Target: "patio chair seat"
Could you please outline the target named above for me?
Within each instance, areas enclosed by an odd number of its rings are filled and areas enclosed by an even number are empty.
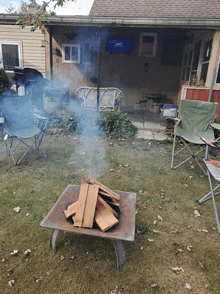
[[[174,138],[172,152],[171,168],[175,169],[192,158],[196,160],[197,163],[206,175],[205,169],[203,168],[202,159],[199,154],[204,148],[195,149],[195,145],[205,145],[205,143],[199,138],[203,137],[207,139],[212,142],[216,141],[214,133],[213,125],[215,128],[220,127],[220,124],[211,125],[217,115],[218,103],[206,102],[194,100],[181,100],[179,111],[179,115],[178,119],[175,119],[174,134]],[[189,154],[187,158],[180,159],[180,162],[174,166],[174,159],[176,163],[177,156],[183,154],[184,150],[188,150]],[[182,143],[184,147],[178,150],[179,144],[177,143]]]
[[[24,129],[11,129],[6,126],[4,129],[4,132],[9,135],[11,136],[23,138],[30,138],[34,136],[35,136],[41,132],[41,131],[37,126],[29,127],[28,127]]]

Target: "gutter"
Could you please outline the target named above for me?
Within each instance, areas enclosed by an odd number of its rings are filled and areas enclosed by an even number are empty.
[[[52,25],[52,23],[61,23],[66,24],[70,23],[74,24],[74,23],[98,25],[115,26],[165,26],[198,27],[198,28],[205,27],[220,28],[220,18],[216,19],[206,18],[207,19],[201,18],[147,18],[113,17],[109,17],[77,16],[72,17],[70,16],[57,16],[53,17],[48,17],[49,22],[48,25]]]
[[[156,27],[161,26],[189,27],[202,28],[200,27],[209,28],[220,28],[220,18],[181,18],[177,17],[173,18],[166,17],[158,18],[152,18],[148,17],[144,18],[126,17],[116,17],[94,16],[61,16],[57,15],[59,16],[48,17],[49,22],[45,22],[45,25],[49,26],[52,25],[65,25],[69,24],[76,25],[78,24],[83,25],[91,25],[98,26],[102,25],[107,26],[154,26]],[[16,23],[18,15],[10,14],[0,14],[0,22],[5,24],[11,21]]]

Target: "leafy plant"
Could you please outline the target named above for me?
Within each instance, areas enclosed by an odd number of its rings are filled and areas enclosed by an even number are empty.
[[[71,133],[76,131],[77,127],[77,120],[75,114],[71,112],[61,111],[55,110],[57,111],[51,111],[47,113],[47,117],[49,118],[50,122],[50,126],[51,128],[55,128],[62,129],[63,132],[66,133]]]
[[[117,110],[113,111],[107,111],[102,113],[101,129],[105,132],[106,135],[109,136],[114,139],[130,139],[134,138],[137,133],[137,127],[133,125],[129,116],[125,113],[120,112]]]

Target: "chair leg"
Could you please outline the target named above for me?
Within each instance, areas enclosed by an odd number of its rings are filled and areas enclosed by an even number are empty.
[[[188,145],[184,140],[180,139],[180,140],[184,145],[185,146],[178,151],[175,151],[176,145],[177,147],[177,142],[178,140],[176,135],[174,135],[174,140],[172,150],[172,156],[171,165],[171,169],[175,169],[177,168],[186,162],[191,159],[194,159],[205,175],[207,175],[207,173],[206,171],[196,157],[198,156],[202,163],[202,160],[200,156],[199,157],[199,153],[203,151],[204,150],[200,150],[196,152],[195,152],[190,149]],[[189,151],[190,155],[184,160],[175,166],[174,165],[174,159],[176,155],[186,149]],[[189,145],[192,145],[190,142]]]
[[[200,205],[209,200],[212,199],[211,192],[208,193],[203,197],[199,200],[196,200],[196,202],[199,206]],[[214,192],[218,189],[220,188],[220,185],[219,185],[213,189],[213,193]],[[220,194],[220,192],[219,192],[214,195],[216,196]]]
[[[5,141],[6,149],[7,156],[12,156],[13,161],[15,165],[18,165],[28,152],[28,151],[32,150],[44,157],[47,158],[46,154],[41,143],[43,143],[42,142],[44,135],[45,132],[43,130],[43,132],[33,137],[34,139],[34,143],[33,140],[31,145],[27,144],[23,138],[16,137],[12,136],[8,137],[5,137]],[[23,143],[27,148],[27,149],[20,158],[20,159],[16,161],[14,156],[16,148],[17,148],[20,143]],[[19,142],[14,146],[15,138]],[[40,151],[38,150],[41,149]]]
[[[173,167],[175,152],[176,139],[176,135],[174,135],[174,139],[172,149],[172,154],[171,165],[171,169],[175,169]]]
[[[215,216],[216,218],[216,220],[218,232],[220,235],[220,225],[218,213],[215,199],[214,191],[212,185],[211,176],[209,171],[208,170],[208,175],[210,186],[211,195],[213,203]]]

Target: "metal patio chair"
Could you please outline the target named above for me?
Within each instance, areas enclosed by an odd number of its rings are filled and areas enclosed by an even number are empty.
[[[122,91],[116,88],[110,87],[106,87],[108,88],[99,88],[99,110],[101,111],[105,111],[117,109],[120,109],[120,105],[123,97],[123,95]],[[97,107],[97,88],[95,87],[80,87],[76,92],[78,98],[82,99],[82,103],[81,106],[88,108],[96,109]]]
[[[197,163],[206,175],[206,172],[202,165],[202,159],[199,154],[205,148],[194,148],[199,145],[204,147],[205,143],[199,138],[203,137],[207,139],[212,142],[215,142],[214,128],[219,128],[219,124],[214,124],[213,122],[217,115],[218,103],[206,102],[194,100],[181,100],[179,111],[179,117],[173,119],[175,120],[173,145],[172,152],[171,168],[175,169],[187,161],[193,158]],[[187,151],[186,158],[183,156],[186,150]],[[179,162],[177,163],[177,156],[179,156]],[[174,167],[174,159],[176,164]]]
[[[210,148],[216,150],[214,149],[220,150],[220,147],[215,143],[209,142],[211,141],[204,139],[206,138],[201,138],[206,145],[206,149],[204,162],[207,168],[208,180],[209,180],[210,192],[203,197],[195,202],[200,205],[201,204],[208,200],[212,199],[213,203],[217,226],[218,232],[220,235],[220,225],[218,213],[216,204],[216,200],[215,198],[220,192],[217,192],[220,187],[219,183],[214,189],[213,186],[213,179],[217,181],[218,182],[220,182],[220,162],[219,160],[215,160],[209,159],[209,150]]]
[[[42,142],[47,126],[48,120],[47,118],[31,112],[32,104],[27,96],[19,96],[15,97],[8,97],[0,102],[0,108],[2,112],[4,119],[4,125],[3,130],[7,156],[12,156],[13,161],[15,165],[18,165],[27,153],[32,150],[44,157],[47,158],[44,150],[42,146]],[[25,149],[20,148],[20,152],[18,147],[22,145],[25,146]]]

